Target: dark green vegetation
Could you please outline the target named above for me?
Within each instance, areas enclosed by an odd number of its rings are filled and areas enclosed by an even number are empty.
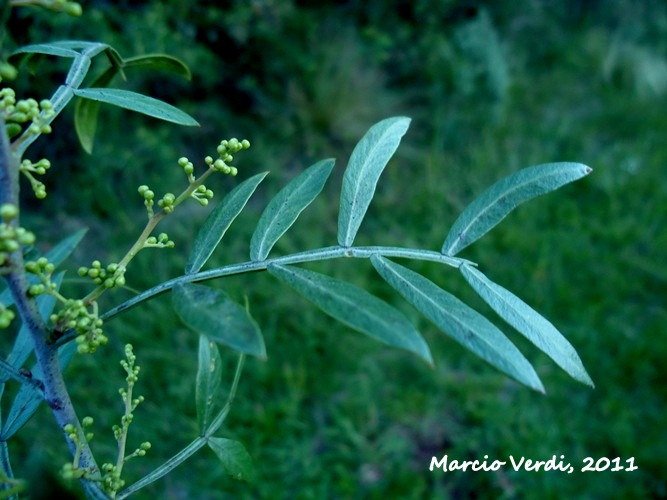
[[[272,170],[252,204],[231,227],[209,266],[246,259],[252,231],[266,201],[291,178],[318,159],[335,156],[339,161],[322,197],[309,208],[275,250],[289,252],[334,243],[341,170],[354,143],[377,119],[400,114],[413,117],[412,126],[385,172],[358,241],[437,248],[460,210],[489,183],[522,167],[552,161],[580,161],[594,168],[593,176],[519,208],[489,235],[461,254],[549,318],[573,342],[597,387],[593,391],[575,382],[518,336],[511,337],[535,365],[547,389],[546,398],[509,380],[452,342],[406,306],[375,274],[370,263],[330,262],[311,267],[348,279],[404,309],[428,339],[436,363],[435,371],[401,351],[389,349],[343,328],[264,273],[217,282],[239,301],[246,295],[266,338],[268,361],[248,360],[228,426],[229,435],[241,440],[255,459],[259,475],[251,486],[225,477],[211,452],[198,455],[138,497],[217,498],[224,492],[247,498],[401,497],[410,498],[541,498],[545,497],[634,498],[667,496],[663,462],[667,449],[665,370],[667,319],[664,297],[667,279],[663,250],[667,245],[667,188],[664,182],[667,87],[667,8],[662,2],[586,3],[536,2],[515,7],[513,2],[387,1],[315,2],[87,2],[83,21],[15,11],[11,29],[20,43],[79,38],[105,41],[124,53],[167,52],[185,60],[194,72],[192,83],[133,73],[127,85],[181,106],[203,124],[200,130],[183,130],[119,110],[105,108],[93,157],[76,152],[70,112],[54,123],[54,138],[41,151],[54,165],[46,181],[49,196],[24,224],[42,235],[86,227],[91,229],[70,263],[72,271],[94,258],[109,260],[122,256],[146,216],[135,187],[146,182],[162,192],[183,185],[177,157],[204,158],[223,136],[249,137],[254,146],[239,162],[239,178],[218,180],[228,186],[263,170]],[[128,480],[157,465],[196,434],[193,398],[197,337],[180,325],[166,296],[108,324],[110,345],[91,358],[77,357],[67,373],[80,414],[95,416],[95,450],[113,455],[110,427],[120,416],[121,357],[124,343],[133,342],[143,374],[136,390],[147,397],[129,438],[154,443],[148,457],[127,466]],[[207,212],[193,203],[165,223],[177,249],[139,255],[129,271],[127,284],[139,290],[182,272],[196,228]],[[514,472],[509,465],[500,473],[428,472],[432,455],[460,460],[525,458],[545,460],[563,454],[577,472]],[[57,470],[65,459],[64,441],[44,450],[36,434],[51,435],[54,419],[45,411],[19,434],[26,460],[15,459],[17,477],[36,473],[41,466]],[[487,312],[456,271],[434,266],[427,271],[440,285]],[[635,458],[636,472],[578,472],[587,457]],[[42,63],[40,70],[45,97],[62,78],[55,63]],[[115,291],[102,306],[129,296]],[[230,382],[235,359],[229,355],[228,378]],[[412,266],[425,273],[427,263]]]

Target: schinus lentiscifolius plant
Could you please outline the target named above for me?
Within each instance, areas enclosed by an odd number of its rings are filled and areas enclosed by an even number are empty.
[[[372,126],[352,152],[343,176],[336,241],[330,246],[279,256],[271,255],[275,245],[322,190],[336,163],[333,159],[320,160],[289,182],[265,207],[249,243],[249,261],[202,271],[226,232],[268,173],[263,172],[248,177],[218,201],[196,236],[183,275],[160,284],[104,312],[97,301],[107,291],[127,285],[131,260],[143,249],[171,249],[177,245],[166,233],[155,231],[160,221],[189,198],[206,207],[215,196],[208,179],[216,172],[236,176],[234,156],[251,145],[247,140],[229,139],[218,144],[215,156],[205,156],[202,174],[186,156],[175,161],[174,168],[182,169],[188,183],[180,193],[157,194],[146,184],[135,188],[146,209],[146,222],[138,237],[120,261],[104,263],[96,259],[78,269],[78,276],[89,281],[92,289],[85,297],[69,297],[61,290],[64,274],[60,266],[84,235],[81,231],[66,237],[42,256],[36,236],[20,225],[19,180],[23,175],[37,198],[46,197],[46,185],[38,179],[52,166],[48,159],[33,161],[23,157],[36,139],[52,131],[52,122],[75,97],[79,98],[75,111],[76,132],[84,149],[91,152],[99,103],[115,105],[180,125],[197,126],[195,119],[167,103],[111,86],[115,76],[135,67],[162,67],[189,78],[187,66],[170,56],[155,54],[124,59],[115,49],[103,43],[75,41],[24,46],[14,52],[15,59],[47,55],[67,58],[72,62],[65,81],[48,100],[18,99],[11,88],[0,89],[0,273],[5,285],[0,291],[0,329],[21,321],[13,351],[0,360],[3,382],[11,378],[22,385],[0,430],[0,478],[7,488],[20,487],[9,464],[8,441],[32,416],[42,400],[47,403],[69,447],[72,457],[61,470],[66,477],[80,480],[89,498],[124,498],[165,475],[204,446],[211,447],[229,476],[247,481],[254,475],[250,458],[240,442],[215,435],[230,412],[246,355],[267,357],[261,329],[249,314],[249,304],[237,304],[220,289],[194,283],[264,270],[340,322],[383,343],[412,352],[429,364],[434,363],[427,343],[407,317],[386,302],[349,283],[299,267],[301,263],[338,258],[366,258],[385,282],[446,334],[518,382],[543,393],[545,389],[531,364],[497,326],[428,279],[393,259],[429,260],[453,268],[505,321],[532,342],[578,382],[594,385],[574,349],[552,324],[522,300],[484,275],[476,264],[458,256],[459,252],[483,236],[521,203],[588,175],[592,169],[579,163],[550,163],[524,169],[495,183],[463,210],[438,250],[353,245],[382,174],[410,125],[409,117],[391,117]],[[170,290],[175,310],[184,324],[199,335],[198,370],[195,379],[195,403],[199,433],[188,446],[136,483],[127,486],[121,472],[129,459],[146,454],[151,444],[143,441],[131,454],[126,452],[129,427],[142,397],[133,395],[139,372],[132,346],[126,345],[123,367],[127,386],[120,391],[125,411],[113,431],[118,447],[117,460],[99,466],[91,449],[93,417],[78,419],[62,373],[72,355],[93,353],[108,341],[103,325],[128,309]],[[224,405],[216,405],[222,374],[218,345],[238,352],[238,362]],[[82,13],[77,3],[59,0],[13,0],[5,8],[25,4],[40,5],[77,15]],[[109,61],[108,70],[84,87],[91,61],[103,53]],[[11,76],[15,66],[3,61],[0,73]],[[33,352],[37,364],[30,370],[23,366]]]

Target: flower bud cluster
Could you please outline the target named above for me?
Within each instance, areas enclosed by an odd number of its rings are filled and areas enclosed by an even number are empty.
[[[95,284],[102,285],[108,289],[118,286],[122,287],[126,284],[125,273],[125,269],[116,263],[110,263],[104,268],[98,259],[92,262],[92,263],[90,268],[83,266],[78,269],[79,276],[91,278]]]
[[[41,283],[31,284],[28,290],[28,294],[35,297],[44,293],[54,294],[57,290],[57,285],[51,281],[51,276],[55,269],[55,265],[49,262],[46,257],[41,257],[34,261],[27,261],[25,264],[25,270],[40,278]]]
[[[211,189],[207,189],[205,185],[201,184],[203,185],[198,186],[196,190],[190,195],[196,200],[203,206],[207,206],[211,198],[215,195]]]
[[[144,204],[148,212],[149,217],[152,217],[154,214],[153,209],[155,194],[147,185],[142,185],[138,187],[138,192],[144,199]]]
[[[114,494],[122,488],[125,484],[125,480],[122,479],[121,476],[122,469],[111,463],[104,463],[101,468],[103,475],[103,486],[106,491],[111,494]]]
[[[249,141],[245,139],[241,141],[235,138],[232,138],[228,140],[222,140],[218,146],[216,150],[221,160],[225,163],[230,163],[233,159],[232,155],[244,149],[248,149],[250,145]]]
[[[98,347],[107,343],[108,339],[102,330],[103,320],[99,318],[96,308],[93,305],[93,312],[89,311],[82,300],[67,299],[62,309],[56,314],[50,315],[50,320],[58,330],[63,331],[67,329],[74,329],[78,335],[75,340],[77,344],[77,351],[81,354],[94,353]]]
[[[28,133],[32,135],[52,133],[51,127],[48,122],[55,116],[55,112],[52,102],[46,99],[39,102],[32,98],[16,101],[15,91],[9,88],[0,89],[0,108],[5,122],[13,126],[7,128],[10,138],[19,134],[23,127],[17,125],[30,122],[27,128]]]
[[[153,236],[147,238],[144,244],[144,248],[174,248],[175,244],[174,241],[170,240],[167,233],[160,233],[157,238]]]
[[[166,193],[162,199],[158,200],[158,206],[163,209],[166,214],[172,213],[175,207],[174,203],[177,197],[172,193]]]
[[[42,175],[51,167],[50,161],[46,159],[42,159],[35,163],[33,163],[28,159],[22,161],[20,167],[20,171],[27,177],[31,184],[31,186],[37,198],[42,199],[46,197],[46,190],[44,184],[36,179],[33,174]]]
[[[118,490],[124,486],[125,482],[121,477],[123,466],[128,460],[138,456],[144,456],[151,447],[151,443],[146,441],[141,443],[137,449],[129,455],[125,455],[125,445],[130,424],[132,423],[134,416],[133,412],[144,400],[143,396],[133,398],[132,393],[134,386],[138,379],[138,375],[140,371],[140,367],[136,365],[136,358],[131,344],[125,345],[125,358],[120,363],[126,373],[126,377],[127,389],[121,388],[119,391],[125,405],[125,413],[121,419],[121,425],[114,425],[112,429],[116,440],[119,444],[119,457],[116,465],[110,463],[106,463],[102,465],[101,469],[103,473],[103,483],[105,490],[113,496]]]
[[[32,245],[35,241],[35,235],[31,232],[23,228],[11,224],[11,221],[18,216],[18,208],[12,204],[4,204],[0,206],[0,235],[0,268],[9,262],[9,254],[18,250],[23,246]]]
[[[85,476],[90,471],[79,468],[78,458],[80,454],[80,450],[83,444],[80,438],[80,434],[76,427],[72,424],[66,424],[62,429],[71,442],[76,446],[76,451],[74,461],[64,465],[61,471],[63,478],[68,479],[78,479]],[[82,423],[83,430],[91,426],[94,422],[93,418],[89,416],[83,418]],[[85,434],[85,442],[89,442],[93,439],[94,435],[91,431]]]

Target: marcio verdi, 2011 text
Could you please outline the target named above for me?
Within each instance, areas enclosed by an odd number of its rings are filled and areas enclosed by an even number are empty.
[[[432,457],[429,470],[440,469],[444,472],[463,471],[497,471],[509,464],[513,470],[518,471],[522,470],[530,472],[539,471],[558,471],[572,473],[576,469],[570,463],[565,461],[565,455],[560,455],[559,459],[555,454],[549,460],[534,460],[523,457],[517,458],[510,455],[508,461],[494,460],[489,462],[488,455],[484,455],[484,460],[469,460],[461,461],[449,459],[448,455],[443,455],[442,458]],[[634,465],[634,456],[626,460],[627,466],[623,466],[619,457],[612,459],[601,457],[597,461],[590,457],[586,457],[583,461],[584,465],[580,468],[581,472],[601,472],[607,470],[614,472],[622,471],[631,472],[639,468]]]

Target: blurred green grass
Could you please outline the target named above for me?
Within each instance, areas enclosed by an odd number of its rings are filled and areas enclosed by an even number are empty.
[[[251,486],[226,478],[211,452],[195,456],[169,476],[139,494],[138,498],[384,498],[658,498],[667,495],[662,463],[667,443],[665,374],[667,199],[665,183],[665,63],[667,11],[661,2],[567,7],[556,2],[538,2],[521,8],[510,2],[421,2],[231,2],[225,10],[202,2],[186,9],[178,2],[90,3],[87,24],[40,20],[25,31],[35,39],[54,37],[102,38],[126,54],[164,50],[189,62],[195,76],[191,87],[166,77],[143,76],[130,83],[186,108],[204,125],[200,131],[184,131],[106,108],[94,158],[73,151],[68,115],[63,118],[54,143],[36,145],[54,164],[45,211],[30,214],[30,225],[52,243],[65,231],[88,225],[92,229],[70,263],[73,269],[94,259],[119,259],[145,218],[135,188],[142,183],[173,191],[184,182],[175,161],[179,156],[205,157],[223,136],[248,137],[254,147],[238,159],[241,178],[269,169],[272,174],[228,233],[210,266],[247,259],[249,237],[264,205],[287,180],[321,157],[337,157],[336,172],[322,195],[274,249],[283,253],[332,244],[335,239],[339,180],[354,143],[375,120],[399,113],[413,117],[413,125],[384,175],[357,242],[438,248],[459,211],[491,182],[524,166],[553,161],[580,161],[595,168],[592,176],[522,207],[464,254],[497,282],[518,294],[553,322],[577,348],[597,387],[593,391],[577,384],[517,335],[511,337],[535,365],[548,391],[546,398],[517,385],[460,348],[406,306],[378,280],[367,262],[320,263],[317,269],[355,282],[406,311],[430,342],[436,364],[434,371],[403,352],[391,350],[345,329],[261,273],[217,283],[240,301],[246,297],[267,341],[268,362],[249,360],[224,433],[242,441],[255,459],[259,476]],[[137,388],[148,400],[137,412],[134,439],[155,444],[148,456],[127,466],[130,481],[156,466],[196,434],[193,398],[197,338],[177,322],[167,295],[108,324],[112,344],[91,358],[77,358],[68,373],[80,414],[96,416],[95,449],[112,459],[111,425],[119,418],[122,345],[132,342],[143,371]],[[446,455],[459,460],[521,456],[542,461],[563,454],[578,470],[586,457],[635,458],[636,472],[515,472],[508,466],[500,473],[428,472],[431,457]],[[139,289],[181,273],[195,229],[206,213],[192,207],[164,223],[178,250],[137,256],[128,283]],[[18,435],[16,475],[64,460],[64,444],[54,439],[52,418],[44,410]],[[411,266],[487,313],[454,270],[415,262]],[[227,381],[231,381],[235,356],[226,353]],[[218,192],[234,185],[227,179],[218,181]],[[120,291],[107,305],[126,296]]]

